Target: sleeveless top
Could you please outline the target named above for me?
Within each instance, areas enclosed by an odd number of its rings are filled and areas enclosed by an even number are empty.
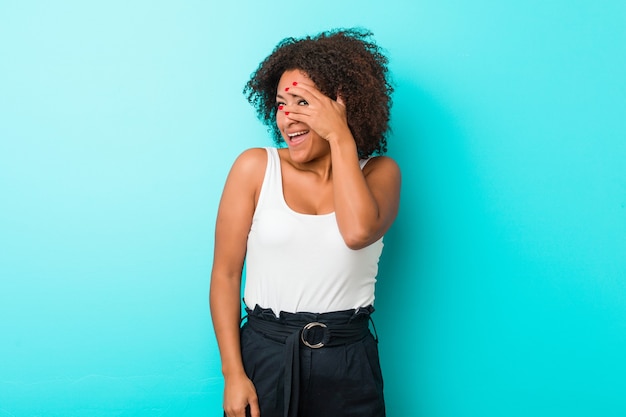
[[[247,242],[246,269],[244,300],[249,309],[257,305],[263,308],[271,308],[278,317],[280,311],[293,313],[302,312],[320,313],[353,309],[373,304],[378,263],[383,247],[382,238],[365,248],[354,250],[347,247],[339,231],[334,213],[316,215],[299,213],[291,209],[284,200],[280,160],[277,148],[266,148],[268,156],[267,166]],[[368,161],[361,160],[361,170]]]

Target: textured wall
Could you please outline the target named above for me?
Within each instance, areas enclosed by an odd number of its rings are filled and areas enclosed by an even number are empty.
[[[294,3],[166,1],[48,2],[3,0],[0,9],[0,416],[218,416],[223,382],[207,304],[214,218],[222,184],[232,161],[244,148],[271,144],[240,92],[249,74],[281,38],[341,26],[366,25],[389,52],[396,85],[390,153],[400,163],[404,176],[401,214],[385,241],[376,305],[389,416],[470,417],[530,416],[624,416],[626,407],[621,385],[626,368],[626,135],[626,8],[621,1],[540,2],[362,1]]]

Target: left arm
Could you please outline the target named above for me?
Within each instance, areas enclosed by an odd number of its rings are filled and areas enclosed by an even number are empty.
[[[333,191],[335,212],[339,229],[346,244],[352,249],[359,249],[367,246],[381,238],[393,223],[398,212],[401,176],[398,166],[390,157],[374,157],[361,171],[355,142],[347,123],[345,106],[340,96],[336,101],[324,95],[312,85],[299,84],[290,89],[290,93],[301,97],[308,102],[306,106],[299,105],[285,106],[282,111],[289,112],[289,118],[305,123],[330,143],[333,174]]]
[[[333,188],[336,219],[342,236],[348,247],[352,249],[360,249],[367,246],[381,238],[387,231],[395,219],[398,211],[401,179],[400,171],[395,161],[387,157],[379,157],[371,159],[361,172],[356,151],[349,153],[342,144],[331,145],[331,149],[333,172]]]

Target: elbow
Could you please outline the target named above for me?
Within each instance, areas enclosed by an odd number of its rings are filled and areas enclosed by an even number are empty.
[[[359,250],[364,248],[370,245],[380,238],[367,231],[363,230],[363,231],[342,234],[344,242],[349,249],[354,250]]]
[[[351,242],[346,242],[347,247],[352,250],[359,250],[369,246],[369,242],[368,244],[366,244],[362,242],[350,241]]]

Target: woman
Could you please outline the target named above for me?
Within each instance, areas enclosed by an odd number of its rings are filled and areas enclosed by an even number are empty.
[[[270,128],[280,148],[251,148],[237,157],[226,182],[217,215],[214,258],[210,295],[211,313],[220,351],[225,384],[223,411],[229,417],[385,416],[376,338],[369,331],[378,261],[382,250],[382,238],[396,217],[399,202],[400,172],[396,162],[385,156],[392,88],[387,79],[387,60],[366,30],[351,29],[325,32],[313,37],[284,39],[253,73],[244,91],[262,121]],[[240,331],[241,315],[240,293],[244,260],[247,266],[244,299],[248,317]]]

